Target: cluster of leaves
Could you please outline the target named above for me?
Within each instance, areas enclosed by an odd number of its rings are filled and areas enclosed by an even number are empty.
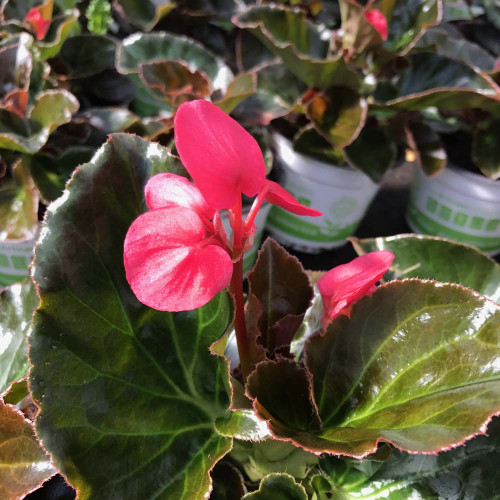
[[[449,156],[452,161],[471,168],[475,165],[486,175],[494,179],[500,177],[500,158],[495,138],[498,134],[500,90],[495,81],[498,48],[490,41],[499,35],[494,23],[499,10],[491,2],[475,12],[479,18],[465,25],[460,19],[460,12],[446,11],[446,22],[440,24],[443,19],[443,2],[439,0],[415,1],[369,2],[364,6],[354,0],[339,0],[341,19],[338,25],[325,23],[324,12],[313,12],[304,5],[292,8],[282,5],[260,4],[235,17],[236,25],[254,34],[308,89],[292,109],[293,113],[282,129],[293,141],[296,150],[334,164],[348,163],[366,173],[376,182],[380,182],[387,170],[395,163],[402,148],[411,148],[418,163],[427,175],[435,175],[443,169]],[[386,17],[388,28],[387,37],[372,24],[367,15],[375,9]],[[486,42],[474,39],[485,22],[491,33]]]
[[[500,266],[473,248],[430,237],[404,236],[353,241],[358,253],[389,249],[397,256],[385,278],[391,281],[355,304],[349,317],[339,316],[321,333],[318,318],[310,314],[310,304],[317,300],[313,282],[319,276],[306,274],[298,262],[270,239],[264,244],[255,267],[249,274],[248,323],[252,338],[254,369],[244,386],[224,354],[234,311],[227,292],[222,292],[201,309],[176,313],[156,311],[138,302],[128,285],[122,261],[123,241],[131,222],[147,208],[140,194],[152,174],[178,171],[178,161],[166,148],[129,134],[113,134],[90,163],[77,170],[60,200],[50,205],[36,253],[33,274],[41,301],[33,320],[30,335],[30,392],[40,410],[35,427],[55,466],[79,492],[79,498],[131,498],[202,499],[212,489],[212,498],[406,498],[414,492],[424,498],[484,498],[500,488],[496,466],[498,435],[496,421],[487,426],[491,416],[499,411],[500,372],[498,367]],[[24,435],[18,410],[26,403],[26,385],[9,383],[26,373],[26,333],[36,300],[31,283],[4,291],[1,321],[6,349],[0,356],[4,408],[20,425],[3,440]],[[43,453],[33,454],[21,486],[27,491],[54,472]],[[438,453],[488,430],[488,436],[475,438],[455,450],[417,457],[398,450]],[[9,475],[21,460],[8,452]],[[43,469],[47,475],[32,477]]]

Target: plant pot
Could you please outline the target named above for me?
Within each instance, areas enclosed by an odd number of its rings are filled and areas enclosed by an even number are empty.
[[[280,170],[280,183],[303,204],[323,212],[324,217],[312,217],[296,216],[278,207],[273,207],[270,213],[267,228],[274,238],[286,246],[302,251],[313,253],[341,246],[345,243],[347,238],[355,232],[368,206],[378,190],[378,186],[366,175],[347,166],[336,166],[305,156],[294,151],[291,142],[280,135],[274,135],[274,141],[276,162]]]
[[[28,267],[32,260],[34,247],[37,237],[27,240],[10,240],[0,241],[0,287],[4,287],[16,282],[22,281],[29,275],[29,271]]]
[[[500,183],[489,179],[481,175],[452,166],[447,166],[443,172],[434,178],[428,178],[417,168],[412,185],[410,200],[406,216],[409,225],[415,232],[444,237],[461,242],[473,245],[489,255],[494,255],[500,252]]]
[[[254,241],[252,246],[244,255],[243,266],[243,270],[247,271],[251,269],[256,261],[258,249],[259,249],[266,223],[271,207],[271,205],[267,203],[263,203],[256,216],[254,223],[257,228],[254,234]],[[232,232],[227,216],[224,212],[221,219],[229,239]],[[243,221],[249,213],[250,206],[243,207],[242,214]]]

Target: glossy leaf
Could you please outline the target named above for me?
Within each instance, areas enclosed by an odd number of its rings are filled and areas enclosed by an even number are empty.
[[[298,131],[294,138],[293,146],[295,151],[310,157],[316,158],[323,162],[335,165],[344,165],[346,161],[344,153],[348,148],[344,150],[335,150],[332,146],[324,137],[320,135],[312,125],[308,125]],[[362,154],[366,156],[364,149]]]
[[[117,44],[113,38],[101,35],[89,34],[83,34],[68,38],[62,46],[59,56],[65,65],[70,78],[84,77],[97,74],[106,69],[114,67],[115,55]]]
[[[271,62],[260,67],[256,70],[257,82],[256,93],[247,98],[235,108],[233,115],[247,123],[255,125],[267,125],[274,119],[285,115],[291,111],[297,103],[303,93],[307,90],[307,86],[290,71],[286,66],[279,62]]]
[[[360,239],[354,238],[350,239],[358,255],[378,250],[389,250],[393,252],[395,257],[390,269],[384,276],[386,280],[409,278],[431,279],[436,281],[459,284],[472,289],[495,301],[500,303],[500,265],[474,247],[428,235],[403,234],[395,236]]]
[[[305,489],[300,484],[296,483],[293,477],[288,474],[283,474],[276,473],[267,475],[262,481],[258,491],[248,494],[243,497],[244,500],[307,500],[307,495]]]
[[[307,115],[319,133],[336,148],[342,148],[352,143],[359,134],[364,125],[368,109],[366,101],[362,98],[353,90],[347,87],[330,87],[329,89],[321,93],[316,94],[307,104]]]
[[[204,498],[210,488],[209,470],[231,448],[231,439],[220,436],[214,430],[214,420],[223,415],[229,404],[227,361],[210,353],[209,348],[224,332],[232,319],[232,306],[225,291],[202,308],[178,314],[155,311],[139,303],[126,282],[122,259],[125,234],[133,220],[145,210],[143,189],[151,174],[169,170],[180,174],[177,159],[161,146],[127,134],[114,134],[97,153],[92,163],[85,164],[75,173],[63,196],[49,207],[41,239],[37,247],[33,274],[42,302],[35,315],[30,342],[31,375],[30,384],[33,396],[41,409],[36,424],[38,433],[58,468],[79,492],[79,498],[107,499],[111,496],[196,500]]]
[[[76,167],[89,161],[95,152],[95,148],[86,146],[73,146],[68,148],[58,157],[45,153],[39,153],[23,160],[24,164],[29,165],[30,172],[41,196],[45,201],[50,202],[58,198],[62,193],[66,183],[69,179],[71,174]]]
[[[79,11],[74,9],[54,18],[53,18],[48,32],[43,41],[38,43],[37,44],[41,60],[46,60],[54,57],[58,54],[67,38],[69,37],[78,21]]]
[[[0,109],[0,148],[3,148],[30,154],[36,153],[46,142],[51,132],[57,127],[70,121],[72,115],[78,110],[79,104],[76,98],[66,90],[48,90],[38,95],[30,114],[29,119],[25,119],[7,111]]]
[[[30,76],[32,69],[32,58],[29,49],[29,42],[31,38],[23,37],[19,42],[0,48],[0,64],[3,69],[0,75],[0,98],[3,99],[9,94],[17,90],[27,90],[29,86]]]
[[[416,53],[408,57],[409,67],[401,73],[397,85],[396,93],[386,104],[396,109],[419,110],[430,106],[434,106],[440,109],[451,109],[484,108],[489,109],[498,108],[500,99],[496,90],[488,80],[476,70],[460,61],[439,54],[425,53]]]
[[[213,89],[224,89],[232,79],[232,74],[229,68],[218,58],[197,42],[186,37],[163,32],[157,32],[148,34],[138,33],[127,37],[118,48],[116,64],[118,71],[123,74],[137,73],[139,69],[139,64],[159,60],[178,60],[186,62],[191,70],[199,70],[205,73],[209,78]]]
[[[287,253],[284,248],[269,237],[261,247],[255,266],[247,275],[249,284],[249,296],[247,307],[261,313],[252,315],[252,322],[257,321],[255,330],[251,334],[253,341],[263,346],[271,356],[280,347],[288,347],[301,323],[313,297],[313,291],[308,277],[297,258]],[[247,309],[247,317],[250,315]]]
[[[101,131],[107,135],[111,133],[115,133],[125,131],[135,125],[139,122],[139,117],[127,109],[118,107],[98,107],[88,109],[84,112],[78,115],[83,117],[86,120],[95,128]]]
[[[0,497],[4,500],[15,500],[24,496],[38,487],[45,481],[57,472],[52,465],[49,456],[44,452],[36,438],[31,424],[15,408],[6,404],[0,399]]]
[[[495,180],[500,178],[500,145],[498,139],[500,132],[500,120],[492,122],[485,131],[479,128],[474,131],[474,136],[472,150],[472,154],[473,160],[483,174],[490,178]]]
[[[11,383],[24,376],[28,370],[27,343],[28,332],[34,310],[38,303],[38,299],[32,281],[28,279],[21,283],[11,285],[0,293],[0,393],[4,391]]]
[[[227,412],[216,420],[215,427],[218,433],[223,436],[232,437],[241,440],[256,442],[271,437],[267,425],[258,418],[252,410],[238,410]]]
[[[350,165],[366,174],[376,183],[380,183],[389,169],[393,166],[395,161],[397,152],[396,145],[388,139],[386,135],[382,129],[378,127],[364,127],[354,141],[344,149],[345,157]]]
[[[27,383],[27,377],[25,377],[11,383],[4,392],[0,394],[0,396],[4,401],[7,404],[15,406],[22,401],[25,397],[29,395],[29,391]]]
[[[38,207],[38,196],[27,170],[20,161],[14,166],[11,178],[2,178],[0,185],[0,240],[23,240],[35,237],[38,225],[38,219],[37,215]]]
[[[120,11],[127,21],[136,26],[140,27],[142,30],[149,31],[166,15],[173,9],[175,8],[175,3],[169,0],[115,0],[115,5]]]
[[[305,363],[311,374],[313,398],[309,406],[310,413],[316,404],[321,426],[315,430],[306,418],[299,418],[306,410],[307,393],[306,386],[307,374],[298,367],[293,372],[302,378],[286,385],[282,380],[291,380],[289,366],[261,362],[248,381],[248,394],[255,398],[254,405],[260,416],[268,420],[271,431],[282,439],[288,439],[309,450],[362,457],[374,452],[379,440],[389,442],[401,449],[417,452],[434,453],[454,446],[485,430],[491,415],[499,412],[500,373],[498,368],[500,325],[500,306],[465,288],[431,281],[409,280],[380,286],[372,295],[362,298],[354,305],[349,318],[342,316],[332,322],[324,335],[314,334],[305,346]],[[294,386],[302,401],[292,398],[290,385]]]
[[[343,500],[368,498],[372,499],[405,500],[409,498],[460,498],[466,500],[489,500],[496,497],[500,492],[500,474],[496,465],[499,459],[500,420],[496,417],[489,425],[487,436],[476,437],[462,446],[435,456],[431,455],[412,455],[396,451],[386,463],[367,467],[366,462],[346,461],[332,457],[325,457],[321,462],[321,468],[330,482],[329,492],[335,491]]]
[[[236,25],[240,28],[249,30],[272,52],[281,59],[290,71],[311,87],[325,88],[334,85],[342,85],[354,88],[358,87],[360,83],[358,76],[348,67],[341,54],[333,57],[328,55],[329,49],[329,40],[322,36],[316,26],[307,20],[303,14],[298,11],[277,5],[258,5],[250,8],[242,14],[233,19]]]
[[[393,0],[385,2],[382,0],[383,3],[392,4],[387,16],[389,21],[388,26],[389,28],[388,39],[385,45],[389,50],[408,52],[429,27],[440,23],[442,16],[442,0]]]
[[[447,161],[447,157],[446,152],[438,134],[427,125],[420,122],[407,124],[405,131],[408,144],[415,154],[416,160],[419,167],[423,170],[426,175],[431,176],[436,175],[444,169]]]

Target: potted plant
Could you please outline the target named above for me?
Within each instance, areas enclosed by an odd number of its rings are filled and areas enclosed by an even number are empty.
[[[175,119],[175,138],[178,152],[194,183],[182,174],[178,159],[162,146],[130,134],[113,134],[91,161],[77,169],[61,197],[49,206],[31,270],[40,301],[31,323],[29,391],[39,409],[34,426],[44,448],[38,447],[27,416],[26,381],[4,387],[0,408],[3,422],[0,440],[19,439],[25,444],[1,455],[5,463],[32,463],[20,480],[0,483],[10,498],[22,495],[59,469],[81,498],[225,498],[265,499],[283,496],[302,500],[340,495],[347,498],[455,495],[465,491],[476,499],[500,492],[496,467],[498,431],[493,415],[498,414],[500,310],[500,266],[476,249],[437,238],[410,235],[354,241],[361,257],[319,275],[306,273],[298,261],[272,240],[266,241],[250,274],[247,299],[243,294],[242,259],[253,232],[256,213],[264,200],[300,215],[318,215],[265,176],[264,160],[254,139],[219,109],[204,100],[181,104]],[[34,305],[18,300],[20,289],[0,296],[7,314],[0,321],[20,338]],[[224,356],[229,330],[236,331],[239,359],[232,363]],[[234,236],[230,241],[219,223],[221,209],[229,210]],[[241,220],[241,193],[256,197],[248,218]],[[307,314],[312,302],[320,304],[320,318]],[[15,352],[27,366],[25,350]]]

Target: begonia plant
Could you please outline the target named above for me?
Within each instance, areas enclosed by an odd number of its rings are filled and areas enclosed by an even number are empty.
[[[31,271],[38,298],[31,283],[17,284],[1,294],[0,325],[9,334],[1,337],[6,349],[0,353],[0,491],[5,499],[21,497],[57,471],[76,489],[79,498],[203,499],[445,498],[485,498],[498,491],[498,422],[492,418],[500,412],[500,265],[473,248],[433,237],[403,236],[352,241],[360,257],[327,272],[305,272],[298,260],[268,238],[260,251],[256,266],[247,274],[248,292],[243,294],[242,257],[254,230],[255,215],[264,199],[300,215],[318,215],[265,177],[264,161],[255,140],[217,106],[199,99],[181,105],[174,121],[179,160],[167,148],[130,134],[114,133],[90,161],[77,168],[60,198],[48,207]],[[246,220],[241,220],[241,193],[256,198]],[[229,209],[232,234],[226,234],[220,224],[219,210]],[[28,360],[22,347],[29,328],[29,363],[31,364],[28,387],[25,378]],[[9,449],[8,440],[23,444]]]

